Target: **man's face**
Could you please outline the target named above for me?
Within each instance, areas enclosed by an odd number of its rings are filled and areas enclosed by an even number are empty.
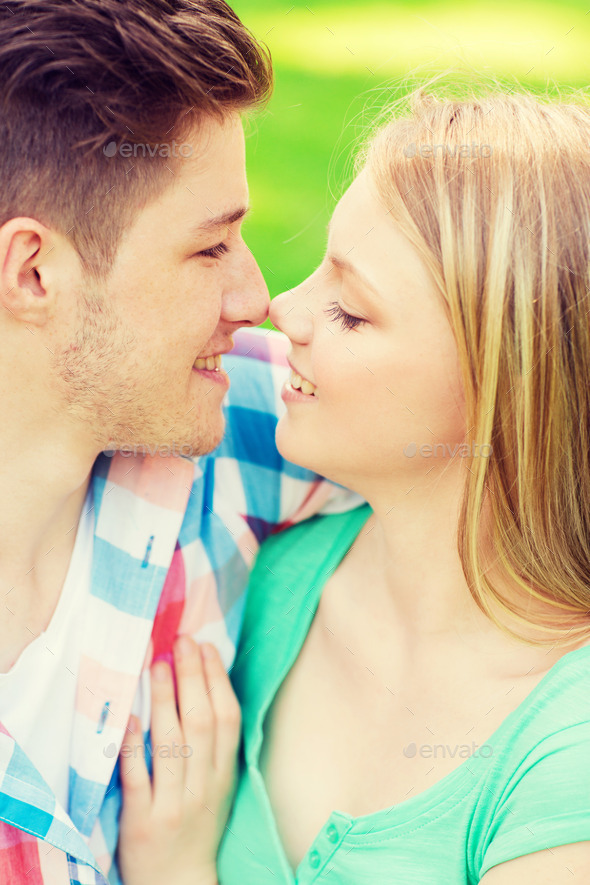
[[[256,262],[241,237],[242,218],[248,206],[244,138],[241,120],[236,114],[223,123],[209,121],[184,141],[192,145],[192,154],[170,170],[170,188],[141,211],[123,239],[111,275],[101,289],[80,287],[76,294],[77,315],[67,330],[67,341],[62,336],[58,363],[61,389],[66,393],[70,413],[85,422],[102,449],[136,446],[199,455],[212,450],[220,442],[224,430],[221,404],[230,382],[225,373],[194,367],[195,361],[227,352],[233,347],[232,335],[240,326],[261,324],[267,317],[269,304],[268,292]]]

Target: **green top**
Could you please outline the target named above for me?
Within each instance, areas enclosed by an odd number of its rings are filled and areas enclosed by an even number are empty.
[[[347,885],[417,885],[477,883],[492,866],[541,849],[590,839],[590,645],[564,654],[532,691],[487,740],[494,753],[475,753],[427,790],[390,808],[357,818],[334,810],[294,874],[284,854],[259,766],[264,720],[277,692],[299,653],[311,624],[327,574],[338,565],[372,511],[367,505],[347,514],[316,517],[267,540],[261,550],[251,580],[243,630],[232,678],[243,709],[244,751],[235,803],[218,858],[219,885],[305,885],[316,881]]]

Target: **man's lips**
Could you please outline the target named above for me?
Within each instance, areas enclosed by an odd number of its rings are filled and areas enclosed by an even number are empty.
[[[211,370],[220,371],[222,367],[221,355],[218,354],[213,356],[209,356],[205,358],[197,358],[194,364],[194,368],[198,370]]]
[[[228,347],[223,348],[216,352],[197,357],[192,367],[200,371],[206,370],[211,371],[221,371],[222,367],[221,357],[225,354],[229,353],[235,347],[232,340]]]

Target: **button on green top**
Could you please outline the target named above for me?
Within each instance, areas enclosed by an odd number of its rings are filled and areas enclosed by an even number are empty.
[[[327,829],[327,835],[330,842],[335,843],[338,841],[339,837],[338,831],[334,825],[330,824]]]
[[[321,859],[319,853],[315,850],[310,853],[309,858],[309,863],[312,868],[317,869],[321,863]]]

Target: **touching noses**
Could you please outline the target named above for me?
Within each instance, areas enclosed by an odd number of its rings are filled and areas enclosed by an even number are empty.
[[[242,326],[258,326],[268,318],[270,302],[268,289],[262,274],[251,252],[244,243],[242,248],[243,253],[240,260],[236,262],[235,269],[229,281],[222,300],[222,319],[229,323]]]

